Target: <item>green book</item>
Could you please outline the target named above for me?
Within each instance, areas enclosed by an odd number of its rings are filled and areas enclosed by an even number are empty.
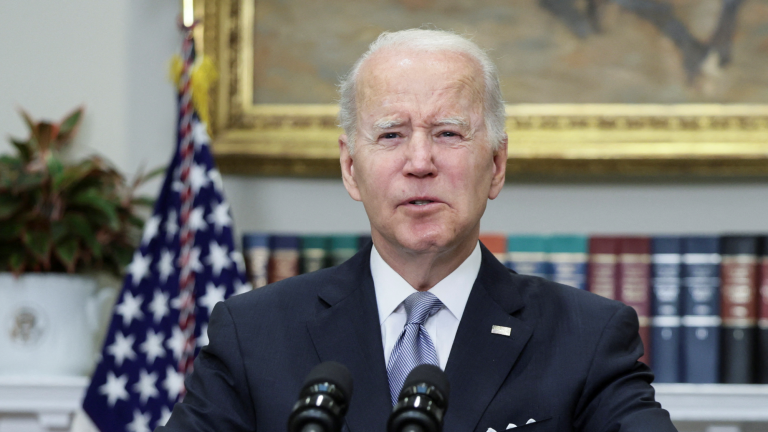
[[[358,252],[359,244],[359,235],[335,235],[330,238],[331,263],[333,266],[341,264],[350,258]]]
[[[301,273],[307,273],[322,269],[330,266],[330,240],[327,236],[311,235],[302,236],[301,263]]]

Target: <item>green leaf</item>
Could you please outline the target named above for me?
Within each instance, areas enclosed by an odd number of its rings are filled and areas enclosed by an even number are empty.
[[[107,219],[109,228],[115,231],[120,228],[120,224],[116,209],[116,204],[105,199],[101,195],[96,189],[88,189],[71,198],[70,204],[85,206],[100,211]]]
[[[29,162],[32,158],[34,154],[34,150],[31,146],[30,141],[22,141],[11,138],[11,142],[18,151],[21,157],[25,162]]]
[[[69,166],[64,167],[64,172],[63,170],[61,181],[58,186],[59,190],[65,191],[71,188],[77,187],[78,184],[86,178],[93,172],[93,165],[88,162],[90,161],[85,161],[77,165]]]
[[[53,154],[49,154],[47,158],[47,163],[48,171],[52,181],[53,190],[58,191],[62,183],[64,174],[64,167],[61,161],[56,157]]]
[[[58,220],[60,221],[55,221],[51,223],[51,235],[53,243],[58,243],[63,238],[69,234],[68,225],[62,220]]]
[[[59,131],[57,137],[57,144],[59,147],[65,142],[71,139],[74,134],[81,119],[82,115],[84,111],[84,107],[79,107],[65,117],[65,119],[61,122]]]
[[[22,192],[30,190],[37,190],[41,189],[45,179],[44,175],[41,173],[32,173],[22,172],[13,186],[14,190],[18,192]]]
[[[44,267],[48,267],[50,255],[52,245],[50,233],[43,231],[27,231],[23,236],[23,241],[28,250],[38,259],[43,262]]]
[[[0,194],[0,220],[6,219],[13,215],[22,206],[22,202],[16,197],[9,194]]]
[[[0,223],[0,241],[8,241],[19,238],[22,231],[23,223],[18,221],[11,220]]]
[[[75,266],[78,256],[78,252],[79,246],[78,241],[74,238],[70,237],[56,245],[54,250],[56,255],[66,267],[69,273],[73,273],[75,270]]]
[[[23,252],[16,251],[11,253],[9,260],[9,265],[10,269],[13,273],[17,275],[21,273],[25,267],[24,256]]]

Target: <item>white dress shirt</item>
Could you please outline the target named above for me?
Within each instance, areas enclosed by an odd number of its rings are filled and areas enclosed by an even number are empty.
[[[481,263],[481,251],[478,243],[472,253],[459,267],[429,290],[443,303],[443,307],[436,313],[427,319],[424,325],[435,346],[440,367],[444,370],[472,287],[478,275]],[[409,295],[418,292],[384,261],[374,246],[371,253],[370,266],[375,289],[385,357],[385,363],[388,363],[390,355],[407,321],[407,316],[403,302]]]

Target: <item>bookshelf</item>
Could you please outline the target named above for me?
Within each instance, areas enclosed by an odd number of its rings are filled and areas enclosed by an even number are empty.
[[[669,413],[674,421],[699,422],[768,422],[768,385],[762,385],[748,384],[744,385],[722,384],[655,384],[656,398]]]

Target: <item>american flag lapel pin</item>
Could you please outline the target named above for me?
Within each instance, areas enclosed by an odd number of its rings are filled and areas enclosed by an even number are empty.
[[[496,334],[505,336],[509,337],[511,334],[511,328],[509,327],[501,326],[497,325],[493,325],[491,331],[492,334]]]

